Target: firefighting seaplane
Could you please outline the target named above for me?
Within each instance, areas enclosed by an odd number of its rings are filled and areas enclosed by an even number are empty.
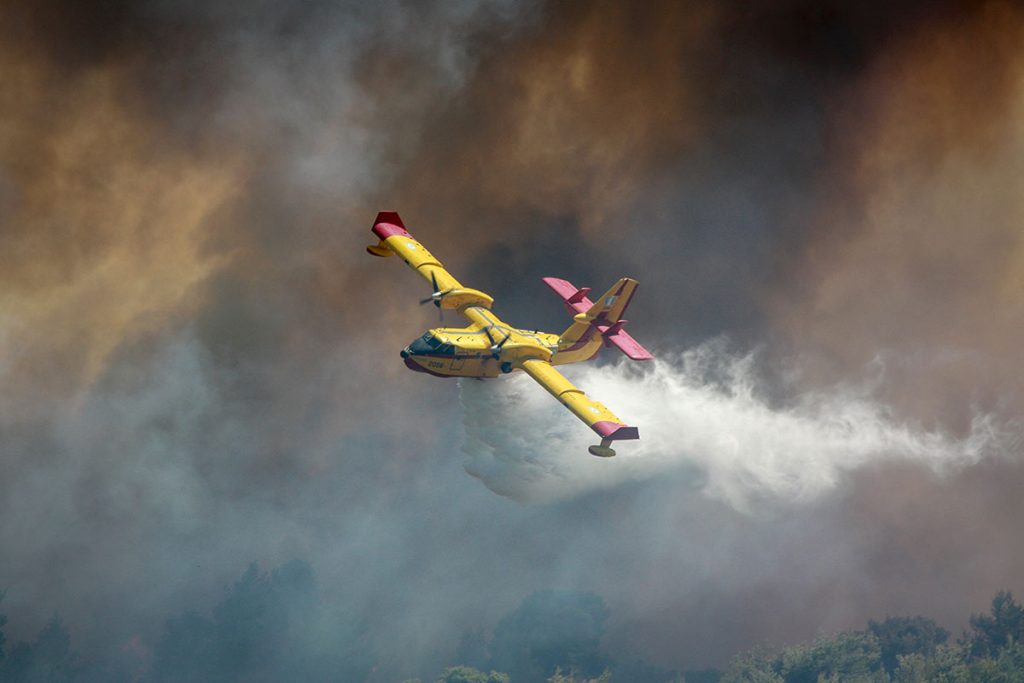
[[[638,281],[623,277],[595,302],[588,298],[589,288],[577,288],[567,281],[550,277],[542,279],[563,301],[574,321],[561,335],[514,328],[492,313],[493,298],[484,292],[463,286],[430,252],[407,231],[397,212],[380,212],[371,230],[380,241],[366,248],[369,253],[379,257],[398,256],[432,285],[432,294],[420,303],[432,303],[439,308],[457,311],[469,321],[468,327],[430,329],[400,352],[406,366],[415,371],[441,377],[491,378],[522,369],[602,438],[599,445],[589,446],[589,453],[602,457],[615,456],[611,442],[639,438],[639,428],[627,425],[602,404],[591,399],[558,371],[554,366],[590,360],[605,346],[616,347],[631,359],[639,361],[651,360],[653,356],[622,328],[626,322],[622,315],[636,291]]]

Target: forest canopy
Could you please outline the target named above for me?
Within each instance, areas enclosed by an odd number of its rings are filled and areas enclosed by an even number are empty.
[[[925,616],[888,616],[879,621],[871,620],[863,630],[847,631],[778,649],[761,648],[738,654],[721,669],[668,671],[622,652],[607,639],[606,625],[612,613],[601,597],[590,592],[545,590],[532,593],[497,622],[488,636],[469,632],[439,672],[427,672],[412,681],[443,683],[834,683],[851,681],[859,683],[1024,683],[1024,609],[1007,590],[993,596],[988,612],[969,616],[966,629],[957,637]],[[377,664],[401,644],[370,643],[362,624],[322,598],[312,566],[302,560],[294,560],[267,572],[252,563],[208,610],[186,610],[165,620],[157,641],[123,648],[115,652],[79,652],[73,647],[72,633],[56,613],[32,640],[13,643],[4,634],[7,618],[0,612],[0,681],[7,683],[84,683],[126,681],[181,683],[188,681],[335,681],[377,683]]]

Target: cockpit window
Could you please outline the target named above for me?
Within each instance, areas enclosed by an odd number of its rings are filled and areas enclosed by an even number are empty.
[[[421,339],[428,349],[438,355],[454,355],[455,349],[452,344],[444,342],[432,333],[429,332],[423,335]]]

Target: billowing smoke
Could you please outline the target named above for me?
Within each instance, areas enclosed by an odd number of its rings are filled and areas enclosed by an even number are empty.
[[[1024,14],[1013,3],[694,0],[690,2],[263,2],[234,6],[179,0],[91,3],[12,0],[0,12],[0,575],[8,643],[31,638],[58,611],[82,652],[151,652],[169,615],[210,606],[253,560],[267,570],[297,557],[309,562],[326,599],[366,629],[381,680],[427,679],[452,658],[464,632],[490,628],[526,595],[549,587],[595,591],[608,602],[609,640],[667,666],[711,665],[768,638],[792,640],[895,612],[922,612],[955,629],[999,588],[1020,590],[1024,472],[1019,445],[1001,448],[1024,398],[1021,197]],[[464,282],[496,296],[496,312],[513,324],[558,330],[565,317],[537,280],[554,274],[597,289],[626,274],[642,281],[629,328],[662,359],[647,369],[622,365],[567,370],[579,385],[642,430],[608,462],[587,455],[588,430],[524,377],[458,386],[407,372],[396,351],[436,321],[435,311],[415,307],[425,285],[397,263],[365,255],[369,220],[380,209],[399,210],[412,230]],[[759,353],[752,359],[700,344],[721,334]],[[522,505],[492,493],[463,471],[463,442],[472,472],[505,496],[552,505]],[[884,376],[860,380],[875,357],[884,360]]]
[[[462,381],[460,393],[466,434],[467,471],[497,492],[521,501],[553,501],[631,481],[640,481],[666,473],[687,475],[695,488],[747,511],[753,501],[806,503],[836,486],[851,469],[887,459],[903,459],[923,463],[937,473],[947,473],[974,463],[987,454],[1000,453],[1007,439],[988,416],[975,416],[969,435],[962,439],[902,422],[869,394],[871,385],[839,387],[827,392],[806,393],[782,405],[773,405],[756,372],[754,355],[730,356],[720,344],[710,343],[640,369],[624,361],[598,369],[592,366],[564,368],[565,374],[641,428],[641,441],[617,443],[619,456],[610,462],[586,456],[586,447],[596,439],[525,375],[515,375],[500,382]]]

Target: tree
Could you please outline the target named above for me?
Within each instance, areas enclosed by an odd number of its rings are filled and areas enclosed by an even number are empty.
[[[948,644],[949,633],[930,620],[922,617],[904,617],[888,618],[882,622],[869,622],[868,631],[849,632],[784,649],[780,652],[756,650],[734,658],[721,680],[724,683],[1024,683],[1024,609],[1016,603],[1009,592],[1000,592],[994,597],[990,615],[976,615],[971,618],[971,632],[955,644]]]
[[[722,679],[721,683],[824,683],[834,681],[888,681],[881,663],[878,642],[872,634],[863,632],[839,633],[831,638],[821,638],[810,644],[795,645],[776,654],[758,650],[733,660]]]
[[[951,634],[930,619],[916,615],[916,617],[887,617],[883,622],[869,621],[868,629],[878,641],[882,664],[888,673],[893,673],[899,665],[900,655],[919,654],[930,657],[935,651],[936,647],[946,642]]]
[[[762,649],[756,649],[747,653],[735,657],[730,663],[721,679],[721,683],[785,683],[778,670],[781,664],[781,659]]]
[[[548,679],[547,683],[611,683],[612,678],[610,671],[606,669],[601,675],[595,678],[577,678],[575,674],[571,673],[567,675],[563,674],[560,669],[556,669],[555,673]]]
[[[817,683],[819,678],[849,681],[855,679],[871,678],[874,673],[882,670],[879,643],[871,633],[856,632],[854,633],[841,633],[833,637],[819,639],[810,645],[802,645],[787,649],[782,654],[780,671],[786,683]]]
[[[1005,683],[1024,683],[1024,644],[1016,641],[1011,644],[1003,648],[997,661],[999,680]]]
[[[598,651],[608,611],[602,599],[595,594],[575,591],[543,591],[527,596],[516,610],[502,618],[495,629],[490,648],[491,659],[490,668],[508,672],[515,683],[544,683],[561,668],[585,677],[598,677],[607,667],[606,658]]]
[[[976,657],[996,657],[1002,649],[1012,643],[1018,643],[1024,640],[1024,607],[1016,603],[1010,591],[999,591],[994,597],[991,604],[990,616],[984,615],[971,615],[970,622],[972,633],[965,637],[971,656]]]
[[[446,669],[438,679],[436,679],[436,683],[511,683],[508,674],[492,671],[486,673],[471,667],[465,666],[459,666]]]

